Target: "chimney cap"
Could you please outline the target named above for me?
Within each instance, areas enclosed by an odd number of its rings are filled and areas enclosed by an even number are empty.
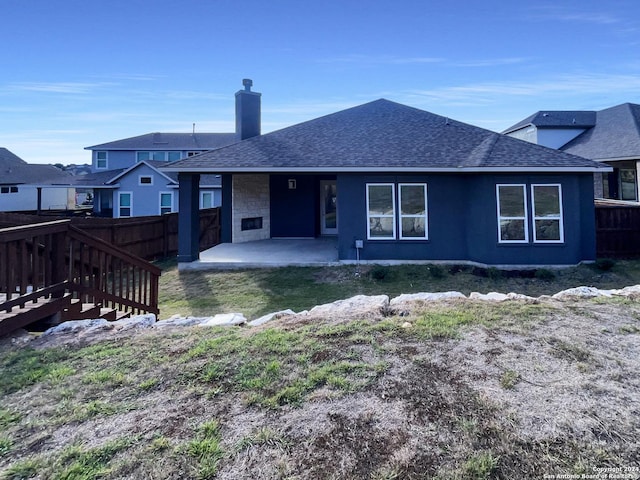
[[[253,86],[253,81],[250,79],[244,79],[243,78],[242,83],[245,88],[245,91],[251,91],[251,87]]]

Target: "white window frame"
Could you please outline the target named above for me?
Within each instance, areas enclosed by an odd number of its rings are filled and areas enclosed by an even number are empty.
[[[107,169],[108,167],[108,151],[101,150],[95,152],[96,164],[96,169]],[[104,153],[104,159],[100,159],[98,155],[102,153]],[[101,160],[104,160],[104,166],[101,166],[100,163]]]
[[[133,216],[133,192],[129,191],[125,191],[123,192],[118,192],[118,218],[129,218]],[[130,211],[128,215],[123,216],[121,213],[121,209],[123,208],[121,204],[121,197],[125,195],[129,195],[130,201],[130,203],[128,207],[123,207],[125,208],[129,208]]]
[[[396,240],[396,209],[395,183],[366,183],[366,198],[367,220],[366,226],[367,230],[367,240]],[[371,186],[378,187],[382,187],[384,186],[391,187],[392,205],[392,214],[381,214],[371,215],[369,205],[369,190]],[[391,218],[393,224],[392,235],[387,237],[371,236],[370,222],[372,217]]]
[[[517,184],[496,184],[496,199],[497,227],[498,243],[503,244],[522,244],[529,243],[529,224],[528,215],[527,192],[526,184],[515,183]],[[500,187],[521,187],[523,196],[524,206],[524,216],[502,216],[500,209]],[[501,220],[523,220],[524,228],[524,240],[506,240],[502,239]]]
[[[174,201],[174,196],[173,192],[169,191],[161,191],[163,192],[159,192],[159,214],[162,215],[166,213],[170,213],[174,211],[173,209]],[[170,201],[170,210],[167,212],[163,212],[162,209],[164,208],[168,208],[162,206],[162,196],[164,195],[169,195],[171,200]]]
[[[404,240],[421,241],[428,240],[428,214],[427,191],[427,183],[398,183],[398,216],[399,218],[398,223],[399,239]],[[402,186],[418,187],[423,186],[425,211],[423,215],[409,214],[402,214]],[[424,218],[425,232],[424,237],[407,237],[403,236],[403,230],[402,226],[404,218]]]
[[[553,183],[548,183],[544,184],[531,184],[532,219],[533,241],[536,243],[555,244],[564,243],[563,207],[562,194],[562,188],[561,184]],[[558,191],[559,210],[559,214],[555,216],[537,217],[536,212],[535,195],[534,193],[535,187],[557,187]],[[537,238],[536,220],[559,220],[559,240],[541,240]]]
[[[200,209],[211,208],[213,208],[214,204],[214,192],[212,191],[201,191],[200,194]],[[210,195],[211,197],[211,207],[205,207],[204,204],[204,199],[205,195]]]
[[[154,176],[152,175],[139,175],[138,178],[138,185],[141,186],[147,187],[148,186],[153,186],[154,182]],[[142,180],[144,178],[149,178],[151,182],[147,183],[143,183]]]

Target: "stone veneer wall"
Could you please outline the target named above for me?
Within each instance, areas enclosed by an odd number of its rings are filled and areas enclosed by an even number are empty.
[[[232,198],[232,243],[238,243],[266,239],[270,239],[270,205],[269,174],[234,174],[232,177],[233,181]],[[243,218],[252,218],[254,217],[262,217],[262,229],[241,231],[241,222]]]

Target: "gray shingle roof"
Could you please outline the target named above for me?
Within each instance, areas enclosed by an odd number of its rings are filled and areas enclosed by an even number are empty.
[[[529,125],[533,125],[539,128],[588,128],[593,127],[596,123],[596,111],[548,111],[540,111],[506,129],[501,133],[509,133]]]
[[[138,150],[147,151],[158,150],[162,151],[171,150],[208,150],[218,148],[229,145],[237,141],[236,133],[163,133],[155,132],[88,147],[84,148],[87,150]]]
[[[574,170],[591,171],[602,167],[597,163],[456,121],[418,109],[381,99],[263,135],[251,138],[232,145],[168,164],[166,169],[174,171],[209,172],[278,171],[460,171],[464,169],[471,171],[520,171],[524,169],[534,171]]]
[[[4,147],[0,147],[0,169],[5,169],[11,166],[20,165],[25,165],[28,163]]]
[[[628,158],[635,158],[640,159],[640,104],[626,103],[596,112],[596,119],[595,126],[580,135],[566,145],[562,147],[562,151],[587,158],[597,160]]]
[[[34,164],[29,164],[5,148],[0,148],[0,184],[9,185],[25,184],[34,185],[45,185],[65,183],[68,182],[71,175],[67,172],[65,172],[52,165]]]

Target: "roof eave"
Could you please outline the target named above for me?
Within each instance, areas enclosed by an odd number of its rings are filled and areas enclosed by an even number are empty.
[[[584,166],[530,167],[499,166],[495,167],[443,167],[439,168],[429,167],[239,167],[191,168],[168,168],[163,170],[168,172],[189,173],[314,173],[390,173],[394,172],[409,173],[532,173],[591,173],[612,171],[612,167],[604,165],[589,167]]]

